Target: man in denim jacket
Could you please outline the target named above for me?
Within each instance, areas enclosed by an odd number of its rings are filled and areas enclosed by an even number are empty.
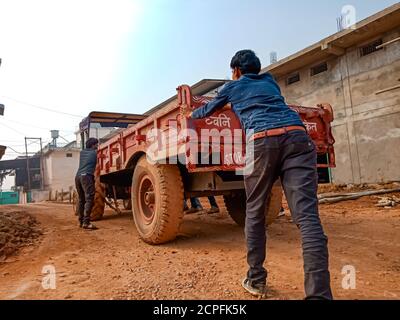
[[[243,287],[252,294],[258,296],[266,296],[267,272],[263,265],[266,257],[266,240],[265,213],[267,198],[275,181],[280,178],[288,202],[293,219],[301,231],[305,278],[304,280],[306,299],[332,299],[329,270],[327,240],[319,217],[317,191],[318,185],[316,148],[308,134],[298,114],[288,107],[277,83],[269,73],[261,74],[261,62],[252,50],[243,50],[236,53],[231,62],[232,75],[233,81],[226,84],[215,99],[189,115],[195,120],[207,117],[230,102],[233,111],[238,117],[247,136],[251,135],[250,140],[254,145],[254,154],[247,157],[246,164],[254,167],[251,173],[247,173],[244,178],[247,199],[245,232],[248,251],[247,258],[249,269],[246,277],[242,283]]]

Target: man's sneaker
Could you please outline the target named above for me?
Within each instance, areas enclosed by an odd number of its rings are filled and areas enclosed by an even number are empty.
[[[218,207],[213,207],[215,206],[211,207],[208,211],[207,209],[207,214],[212,214],[219,213],[220,211]]]
[[[242,281],[242,285],[244,289],[254,296],[256,296],[262,298],[266,298],[267,293],[267,289],[265,284],[255,284],[251,285],[249,280],[247,278]]]
[[[88,224],[83,224],[82,228],[86,230],[98,230],[98,229],[94,224],[90,223]]]
[[[81,222],[79,222],[79,227],[82,228],[83,227],[83,223]]]

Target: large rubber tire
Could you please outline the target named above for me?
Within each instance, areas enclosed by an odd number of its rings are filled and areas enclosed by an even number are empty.
[[[224,196],[224,200],[228,213],[235,222],[240,226],[245,227],[246,197],[245,191],[241,191],[232,195]],[[272,188],[270,196],[267,201],[266,212],[266,226],[271,225],[277,218],[279,214],[282,204],[282,199],[283,195],[282,188],[280,182],[276,182]]]
[[[94,204],[91,213],[91,221],[97,221],[102,219],[104,214],[105,208],[105,186],[104,184],[100,182],[100,176],[97,172],[99,171],[96,168],[95,183],[95,195]]]
[[[148,162],[145,156],[139,160],[133,175],[131,192],[133,215],[136,227],[141,238],[147,243],[154,245],[162,244],[174,240],[177,235],[184,215],[183,208],[184,195],[182,178],[178,167],[173,165],[168,165],[152,164]]]

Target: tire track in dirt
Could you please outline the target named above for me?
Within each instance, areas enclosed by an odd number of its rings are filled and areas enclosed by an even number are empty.
[[[44,234],[37,246],[23,249],[19,255],[10,258],[7,262],[0,265],[0,299],[223,299],[253,299],[240,288],[240,282],[247,271],[245,243],[243,230],[235,225],[224,211],[217,216],[197,215],[186,216],[177,240],[161,246],[149,246],[140,240],[134,226],[131,213],[127,212],[120,216],[107,212],[104,220],[97,223],[100,228],[97,232],[87,232],[78,228],[70,206],[46,203],[36,205],[18,206],[18,210],[27,210],[37,218],[43,227]],[[332,284],[335,297],[339,299],[399,299],[400,268],[398,263],[400,236],[393,228],[398,222],[399,208],[384,212],[361,200],[355,202],[321,207],[321,216],[329,238]],[[290,217],[284,217],[269,228],[268,239],[267,267],[269,272],[269,299],[303,299],[303,277],[301,248],[299,231],[290,221]],[[350,262],[357,262],[357,290],[347,291],[341,288],[343,266]],[[42,268],[46,265],[52,265],[56,267],[57,290],[44,290],[41,285],[43,279]],[[7,210],[16,210],[11,205]]]

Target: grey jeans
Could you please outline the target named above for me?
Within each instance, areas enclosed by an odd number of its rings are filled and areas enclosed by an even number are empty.
[[[75,183],[79,199],[78,211],[79,219],[80,223],[86,224],[90,224],[90,219],[92,208],[94,203],[95,191],[95,180],[93,175],[86,175],[82,176],[75,176]]]
[[[249,266],[247,277],[252,284],[266,284],[267,272],[263,266],[266,256],[266,244],[265,209],[267,198],[275,181],[280,178],[294,222],[299,228],[301,233],[305,276],[304,283],[307,299],[333,299],[330,284],[329,261],[327,244],[328,240],[325,234],[319,217],[317,196],[318,180],[316,163],[317,157],[314,144],[308,134],[302,131],[293,131],[283,135],[274,137],[268,137],[254,141],[254,151],[248,150],[247,165],[254,164],[254,170],[245,176],[245,186],[247,198],[246,211],[246,224],[245,229],[248,252],[247,258]]]

